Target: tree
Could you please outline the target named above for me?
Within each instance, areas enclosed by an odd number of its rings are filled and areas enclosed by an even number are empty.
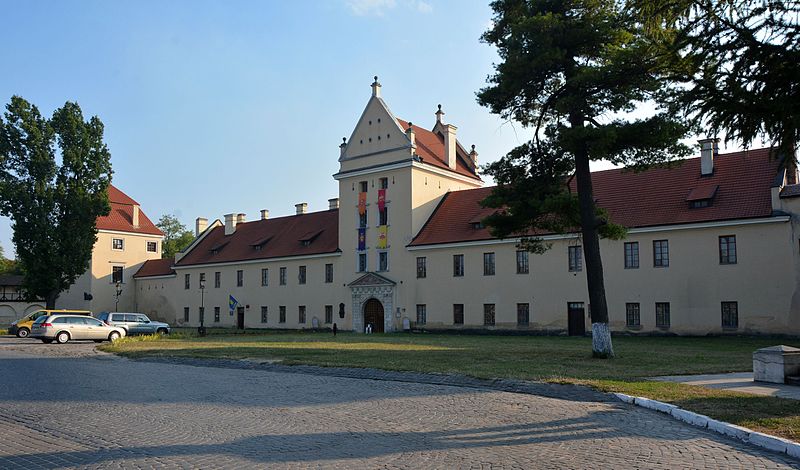
[[[183,250],[191,244],[194,239],[194,235],[192,231],[188,230],[178,219],[175,215],[170,214],[166,214],[161,217],[156,225],[164,234],[164,238],[162,244],[162,258],[173,258],[175,254]]]
[[[23,288],[31,297],[45,298],[47,308],[54,308],[57,297],[88,269],[97,234],[96,219],[110,211],[107,190],[111,177],[110,154],[103,140],[104,125],[96,116],[85,122],[79,104],[70,102],[55,111],[50,119],[44,118],[36,107],[19,96],[13,96],[6,108],[5,119],[0,118],[0,213],[12,219],[13,237],[19,264],[24,274]]]
[[[797,83],[800,72],[800,3],[781,0],[631,0],[631,11],[641,19],[653,39],[662,43],[674,64],[674,75],[669,78],[679,84],[668,97],[674,111],[686,114],[696,124],[715,134],[724,130],[726,141],[740,141],[746,146],[758,138],[770,141],[780,155],[791,156],[783,161],[792,168],[796,167],[795,154],[800,138],[800,88]]]
[[[678,143],[688,128],[662,110],[648,117],[633,119],[628,115],[639,103],[654,99],[663,91],[662,75],[665,65],[659,58],[662,51],[643,34],[641,27],[619,2],[595,0],[497,0],[491,4],[495,14],[493,24],[481,39],[497,47],[501,60],[488,80],[489,85],[478,92],[478,101],[493,112],[532,128],[533,139],[484,169],[498,184],[483,204],[499,210],[485,221],[497,237],[522,236],[525,248],[540,253],[548,248],[537,235],[543,232],[580,233],[584,256],[591,311],[593,356],[613,357],[599,241],[600,236],[619,238],[624,237],[624,228],[614,224],[595,203],[589,165],[590,161],[603,160],[636,168],[663,163],[688,154],[689,149]]]
[[[16,260],[9,259],[5,257],[4,252],[4,248],[0,245],[0,275],[11,274],[22,274],[22,273]]]

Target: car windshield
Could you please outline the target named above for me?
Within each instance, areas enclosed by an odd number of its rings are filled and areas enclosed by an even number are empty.
[[[50,317],[46,315],[42,316],[41,316],[33,323],[36,324],[40,324],[46,322],[46,320]]]

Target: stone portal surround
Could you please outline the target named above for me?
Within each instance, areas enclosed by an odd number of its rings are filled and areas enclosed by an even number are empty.
[[[374,298],[382,303],[384,310],[384,332],[390,332],[394,331],[393,313],[394,305],[393,307],[394,286],[351,286],[353,321],[353,331],[360,333],[364,333],[364,305],[369,299]]]

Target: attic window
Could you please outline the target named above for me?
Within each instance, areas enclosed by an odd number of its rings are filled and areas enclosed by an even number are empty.
[[[267,243],[271,240],[272,236],[269,236],[262,238],[255,241],[250,244],[256,251],[260,251],[266,243]]]
[[[477,222],[472,222],[471,225],[473,229],[478,230],[478,229],[482,229],[485,227],[483,223],[479,221]]]
[[[699,186],[692,189],[686,199],[689,204],[690,208],[702,208],[711,206],[719,185],[705,185],[703,186]]]
[[[225,247],[228,243],[229,242],[225,241],[212,246],[210,249],[211,253],[214,255],[218,254],[221,249]]]
[[[309,232],[302,236],[299,240],[303,246],[308,246],[324,231],[322,230],[319,230],[315,231]]]

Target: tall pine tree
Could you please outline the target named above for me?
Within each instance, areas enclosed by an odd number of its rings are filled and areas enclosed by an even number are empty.
[[[489,85],[478,93],[478,102],[507,119],[512,119],[532,129],[533,139],[485,169],[498,183],[484,205],[501,209],[486,221],[497,237],[522,236],[524,247],[539,253],[547,248],[535,234],[542,231],[579,234],[584,254],[592,324],[592,350],[595,357],[613,357],[599,240],[600,236],[624,238],[625,229],[614,224],[595,203],[589,166],[591,161],[606,160],[622,165],[640,167],[661,163],[688,154],[689,149],[677,142],[687,133],[687,127],[664,112],[633,120],[627,114],[640,103],[652,100],[663,92],[662,74],[666,64],[660,58],[662,51],[644,35],[641,27],[619,2],[596,0],[497,0],[491,4],[495,14],[493,25],[483,36],[484,41],[497,47],[501,60],[488,80]],[[570,190],[573,177],[576,191]]]

